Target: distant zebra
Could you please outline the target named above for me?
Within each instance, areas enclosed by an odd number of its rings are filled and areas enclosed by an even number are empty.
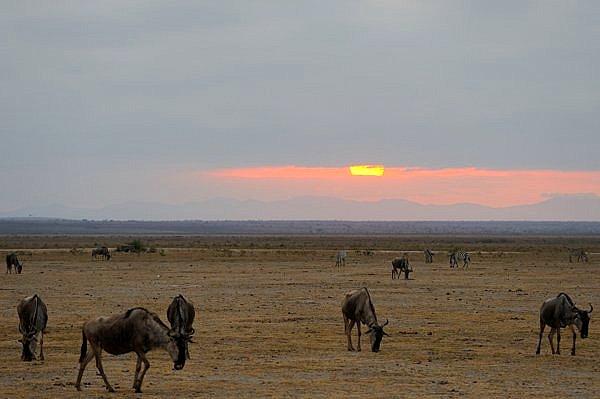
[[[587,253],[584,249],[580,248],[576,249],[569,249],[569,262],[571,263],[573,262],[573,258],[576,257],[578,263],[581,262],[588,262],[589,260]]]
[[[471,260],[470,257],[469,253],[461,250],[456,250],[454,251],[449,253],[449,263],[451,268],[458,267],[459,260],[463,262],[463,268],[465,268],[469,266]]]
[[[433,263],[433,257],[434,253],[428,248],[424,250],[425,262],[426,263]]]
[[[342,251],[338,251],[336,255],[336,267],[340,267],[345,266],[346,262],[347,252],[344,250],[340,250]]]

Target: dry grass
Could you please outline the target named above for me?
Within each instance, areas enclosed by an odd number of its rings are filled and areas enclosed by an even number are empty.
[[[144,383],[144,397],[348,397],[369,395],[377,397],[561,397],[600,397],[600,381],[596,380],[600,367],[595,357],[600,351],[600,327],[592,320],[589,339],[578,341],[578,355],[569,356],[570,338],[565,332],[562,343],[563,355],[552,357],[546,338],[540,356],[534,355],[537,340],[538,310],[542,300],[561,291],[569,292],[576,301],[600,304],[599,255],[593,255],[589,264],[570,264],[556,257],[563,245],[558,238],[549,243],[514,239],[497,243],[501,253],[474,253],[470,270],[449,270],[446,258],[438,255],[433,265],[424,265],[421,254],[411,254],[415,280],[391,280],[389,262],[396,254],[379,250],[374,256],[362,256],[350,250],[347,268],[335,271],[332,244],[341,248],[348,238],[323,239],[320,250],[318,239],[303,239],[301,248],[293,249],[293,238],[279,239],[253,237],[253,248],[243,247],[250,239],[240,239],[240,245],[207,245],[203,248],[166,248],[166,254],[117,254],[111,262],[91,261],[89,255],[70,254],[69,249],[85,245],[86,239],[56,238],[63,249],[31,251],[25,258],[24,275],[0,275],[0,397],[133,397],[132,383],[135,364],[134,356],[104,356],[105,371],[118,394],[108,396],[91,363],[84,376],[84,391],[81,396],[73,389],[81,340],[80,326],[85,320],[142,305],[163,317],[172,296],[182,293],[195,302],[198,314],[195,343],[191,348],[191,359],[182,371],[174,372],[165,352],[150,352],[151,367]],[[391,320],[379,354],[369,352],[366,340],[362,353],[347,352],[340,306],[345,291],[362,286],[369,286],[380,320]],[[16,308],[19,299],[35,292],[41,295],[49,307],[49,325],[46,340],[46,362],[21,363]],[[420,238],[410,238],[410,249],[418,248]],[[12,247],[25,248],[27,240],[11,242]],[[494,241],[477,248],[493,252]],[[49,248],[56,248],[52,238],[46,238]],[[553,251],[540,255],[539,246]],[[183,238],[177,247],[185,247]]]

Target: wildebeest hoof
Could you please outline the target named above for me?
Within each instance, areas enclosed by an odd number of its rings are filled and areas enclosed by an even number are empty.
[[[75,387],[77,390],[78,391],[82,391],[81,386],[80,385],[76,385]]]
[[[348,351],[354,351],[356,350],[352,347],[348,347]]]
[[[572,351],[571,354],[573,356],[575,356],[575,351]]]
[[[136,393],[141,393],[142,392],[140,387],[136,387],[135,390]]]
[[[116,392],[114,388],[110,386],[108,388],[107,386],[107,391],[111,393],[115,393]]]
[[[360,346],[359,348],[358,346],[357,351],[360,352],[361,350]]]

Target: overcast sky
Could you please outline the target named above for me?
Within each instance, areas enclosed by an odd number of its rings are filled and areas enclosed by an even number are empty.
[[[225,195],[217,183],[185,178],[191,173],[263,166],[339,167],[364,161],[392,166],[439,169],[463,167],[510,170],[600,171],[600,2],[501,1],[443,2],[403,1],[216,1],[3,2],[0,18],[0,162],[0,210],[57,202],[80,206],[98,206],[130,200],[182,202]],[[237,198],[278,196],[266,189],[264,193],[236,191]]]

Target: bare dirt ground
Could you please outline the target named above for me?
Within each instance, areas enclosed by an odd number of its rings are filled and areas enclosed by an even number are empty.
[[[151,365],[140,397],[405,397],[563,397],[600,398],[600,362],[600,323],[592,319],[589,339],[577,341],[577,356],[569,356],[571,337],[564,331],[560,355],[552,356],[545,336],[540,356],[534,354],[537,341],[539,307],[543,300],[565,290],[584,308],[591,301],[600,310],[600,238],[583,239],[592,254],[589,264],[569,264],[564,248],[578,239],[508,237],[491,239],[411,237],[362,239],[357,237],[147,238],[165,249],[165,254],[117,254],[111,262],[92,261],[87,250],[83,255],[68,252],[73,246],[92,246],[96,240],[112,245],[122,238],[56,237],[1,237],[1,255],[11,248],[20,250],[25,264],[23,275],[0,274],[0,397],[12,398],[53,397],[136,397],[131,387],[135,365],[134,355],[104,356],[104,368],[117,393],[107,394],[92,362],[84,374],[84,391],[80,394],[74,389],[83,322],[96,316],[113,314],[135,306],[144,306],[166,319],[166,309],[173,296],[182,293],[195,303],[197,311],[195,344],[190,346],[191,358],[182,371],[173,371],[167,353],[159,351],[149,353]],[[346,291],[364,286],[369,287],[380,322],[390,319],[380,353],[369,352],[368,338],[363,341],[363,353],[347,352],[340,305]],[[45,341],[46,361],[21,362],[16,309],[19,299],[37,292],[49,306],[49,325]],[[439,251],[432,265],[424,265],[422,253],[409,253],[415,271],[410,281],[390,279],[390,260],[405,250],[416,250],[427,246]],[[453,244],[472,251],[471,269],[449,270],[445,253]],[[335,248],[348,249],[348,264],[342,271],[333,267]],[[371,257],[356,251],[363,247],[376,249]]]

